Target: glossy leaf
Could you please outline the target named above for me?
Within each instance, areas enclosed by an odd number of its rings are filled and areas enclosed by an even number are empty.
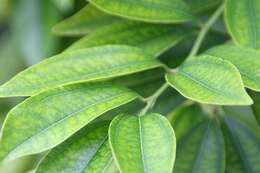
[[[169,122],[165,118],[158,114],[153,113],[148,115],[140,116],[134,116],[122,114],[116,117],[112,122],[109,129],[109,140],[113,155],[118,166],[121,172],[128,173],[155,173],[160,172],[167,173],[171,173],[173,167],[175,156],[175,150],[176,146],[175,141],[175,136],[172,128]]]
[[[75,43],[67,49],[67,51],[84,48],[102,45],[109,44],[121,44],[135,46],[142,48],[145,51],[155,56],[158,56],[171,47],[175,45],[185,38],[191,35],[191,31],[184,28],[173,25],[160,25],[148,24],[136,22],[122,21],[108,26],[103,29],[98,30],[98,31],[86,36]]]
[[[113,23],[120,20],[120,18],[115,17],[102,12],[91,5],[87,5],[82,9],[72,16],[64,20],[57,24],[53,27],[53,32],[57,34],[62,35],[71,36],[88,34],[105,26]]]
[[[252,100],[248,95],[245,90],[239,72],[234,65],[229,62],[213,56],[206,55],[202,56],[196,57],[186,62],[180,67],[178,68],[176,72],[167,74],[166,77],[167,82],[184,96],[188,98],[199,102],[212,104],[223,105],[248,105],[252,104]]]
[[[131,101],[137,97],[137,95],[128,89],[104,83],[100,83],[98,84],[80,84],[63,87],[45,92],[33,97],[29,98],[9,112],[7,120],[5,122],[2,132],[3,136],[0,145],[0,160],[4,159],[9,160],[26,155],[42,152],[54,147],[62,142],[84,126],[102,114],[112,109]]]
[[[100,122],[102,123],[96,123],[92,125],[88,126],[81,130],[66,141],[57,147],[51,150],[45,158],[37,169],[36,173],[46,173],[44,172],[53,173],[61,172],[64,173],[78,172],[91,173],[115,173],[117,172],[109,146],[108,139],[108,127],[109,123]]]
[[[257,49],[260,49],[260,12],[259,14],[260,8],[260,1],[258,0],[226,0],[225,3],[225,13],[226,23],[229,31],[234,41],[239,45],[250,47]]]
[[[48,59],[36,65],[31,67],[20,73],[13,78],[11,80],[0,87],[0,97],[13,96],[24,96],[33,95],[45,90],[55,87],[76,83],[100,80],[120,76],[158,67],[163,65],[153,57],[145,54],[142,50],[134,47],[113,45],[115,46],[104,46],[85,49],[75,51],[61,54]]]
[[[225,151],[223,138],[222,133],[219,127],[216,122],[210,121],[205,121],[190,130],[188,134],[179,141],[177,145],[176,161],[174,169],[174,173],[200,173],[204,172],[211,173],[224,173],[225,169]]]
[[[207,54],[221,58],[229,61],[236,66],[241,74],[245,86],[251,89],[258,91],[260,91],[260,51],[257,51],[253,49],[242,48],[227,44],[228,45],[218,46],[214,48],[213,48],[206,52],[206,54]]]
[[[260,162],[260,137],[259,133],[258,133],[260,129],[253,116],[249,114],[243,114],[242,119],[236,117],[241,116],[237,114],[242,110],[236,108],[232,110],[229,108],[225,108],[225,112],[226,114],[224,118],[224,122],[225,124],[224,129],[226,139],[227,149],[227,165],[226,167],[227,173],[257,173],[260,171],[260,167],[258,163]]]
[[[131,19],[149,22],[160,23],[175,23],[188,21],[192,19],[192,16],[187,5],[181,0],[163,0],[159,1],[149,0],[135,0],[131,1],[117,0],[109,0],[111,1],[103,0],[89,0],[90,3],[94,5],[101,10],[114,15]]]

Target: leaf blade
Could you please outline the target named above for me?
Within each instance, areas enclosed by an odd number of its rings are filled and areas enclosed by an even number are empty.
[[[184,136],[178,143],[178,146],[176,156],[176,162],[175,166],[174,173],[191,173],[189,172],[198,173],[202,172],[217,173],[224,173],[225,169],[225,153],[223,137],[221,131],[216,122],[210,121],[206,121],[202,122],[195,127],[191,129],[189,133]]]
[[[169,84],[170,85],[177,90],[184,96],[188,98],[199,102],[211,104],[226,105],[248,105],[253,103],[251,99],[246,92],[243,85],[241,77],[236,67],[229,62],[209,55],[194,57],[193,59],[185,63],[178,69],[176,73],[170,74],[171,73],[166,74],[166,79]]]
[[[221,58],[229,61],[237,67],[241,74],[245,86],[251,89],[258,91],[260,91],[260,73],[259,69],[260,63],[260,52],[257,51],[253,49],[242,48],[227,44],[228,45],[224,45],[218,46],[207,51],[204,53],[206,54],[218,57],[222,57]]]
[[[109,173],[107,168],[109,168],[113,163],[113,159],[112,154],[109,147],[108,140],[108,134],[107,134],[109,123],[107,122],[102,122],[98,123],[95,123],[91,125],[84,128],[56,148],[52,149],[45,158],[37,169],[36,173],[46,172],[58,172],[69,173],[73,170],[77,170],[79,172],[83,172],[88,173],[92,172]]]
[[[239,45],[253,48],[258,49],[260,48],[260,24],[259,20],[260,16],[259,14],[260,6],[260,2],[257,0],[226,0],[225,3],[225,14],[226,24],[229,31],[233,39],[237,45]]]
[[[111,24],[120,20],[120,18],[115,17],[102,12],[91,5],[86,5],[88,6],[83,7],[80,11],[68,18],[55,25],[52,30],[55,34],[66,36],[75,36],[87,34],[92,32],[98,29]]]
[[[175,23],[184,22],[192,19],[192,15],[191,15],[188,7],[183,1],[179,0],[173,0],[175,1],[170,0],[156,1],[156,2],[151,0],[133,1],[129,2],[120,0],[120,1],[113,0],[109,1],[101,0],[89,0],[90,3],[98,8],[103,11],[107,12],[107,13],[130,19],[143,21],[147,22],[162,23]]]
[[[96,84],[80,84],[63,87],[56,89],[50,90],[39,95],[31,97],[19,105],[11,111],[9,113],[2,130],[2,139],[0,145],[0,160],[9,160],[26,155],[42,152],[47,150],[59,144],[69,137],[84,126],[102,114],[108,111],[133,100],[138,96],[136,94],[126,88],[104,83],[100,83]],[[15,132],[20,131],[20,134]]]
[[[251,173],[255,173],[259,172],[260,168],[258,164],[260,160],[259,150],[260,144],[260,140],[258,132],[260,128],[259,127],[252,114],[248,114],[242,113],[241,109],[235,108],[232,109],[228,107],[224,108],[225,114],[223,120],[224,121],[223,126],[226,141],[227,141],[227,171],[229,173],[241,172]],[[243,114],[243,118],[246,120],[240,119],[240,117],[236,112]]]
[[[163,172],[168,173],[172,172],[173,165],[175,157],[175,138],[173,130],[168,121],[159,114],[150,114],[139,117],[127,115],[120,115],[115,118],[112,122],[109,129],[109,140],[113,155],[117,164],[121,171],[127,173],[134,172],[138,173],[147,172],[151,173],[156,172]]]
[[[65,51],[75,50],[90,47],[103,45],[108,44],[118,44],[135,46],[142,48],[146,52],[157,57],[158,56],[171,47],[172,47],[184,39],[191,35],[192,31],[190,31],[186,28],[173,25],[158,25],[129,21],[121,21],[99,30],[98,31],[86,36],[73,44]]]
[[[66,53],[55,56],[29,68],[22,72],[0,87],[0,97],[21,96],[30,96],[49,89],[70,84],[101,80],[124,75],[155,68],[162,66],[160,62],[151,56],[146,54],[140,49],[134,47],[113,45],[114,46],[105,46],[89,48]]]

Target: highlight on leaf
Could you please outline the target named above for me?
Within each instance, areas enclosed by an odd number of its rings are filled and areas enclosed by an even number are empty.
[[[27,155],[39,153],[50,149],[58,145],[89,123],[104,113],[129,102],[138,97],[135,93],[130,90],[123,87],[113,85],[104,83],[100,83],[98,84],[80,84],[53,89],[27,99],[9,112],[1,132],[2,136],[0,143],[0,160],[12,160]],[[16,131],[22,132],[17,134]]]
[[[141,21],[155,23],[179,23],[189,21],[193,19],[193,17],[187,5],[184,1],[180,0],[163,0],[159,1],[149,0],[141,0],[143,1],[136,0],[132,1],[116,0],[112,0],[108,1],[104,0],[89,0],[90,3],[98,8],[103,11],[116,16],[123,17],[127,19],[131,19]]]
[[[136,172],[140,173],[144,172],[155,173],[157,172],[172,173],[173,166],[175,158],[176,142],[175,135],[173,130],[170,124],[167,119],[160,115],[155,113],[151,113],[146,115],[140,116],[135,116],[131,115],[123,114],[118,115],[111,123],[109,129],[109,141],[115,161],[120,171],[120,172],[129,173]]]
[[[21,96],[29,96],[34,95],[46,90],[57,87],[77,83],[109,79],[109,78],[121,76],[159,67],[162,67],[162,64],[152,56],[146,53],[141,49],[134,47],[119,45],[108,45],[78,50],[71,52],[62,53],[58,55],[45,60],[25,70],[0,87],[0,97]]]
[[[201,56],[195,57],[190,60],[186,62],[178,68],[176,72],[166,74],[166,79],[169,84],[170,85],[177,90],[184,96],[188,98],[199,102],[211,104],[224,105],[250,105],[253,103],[252,100],[246,92],[239,72],[235,66],[229,62],[220,58],[215,57],[207,55],[203,55]]]
[[[82,9],[72,16],[66,19],[55,25],[52,29],[52,30],[55,34],[67,36],[79,36],[91,33],[103,27],[111,24],[115,22],[120,21],[120,18],[115,17],[102,12],[93,6],[92,5],[88,5],[82,8]]]

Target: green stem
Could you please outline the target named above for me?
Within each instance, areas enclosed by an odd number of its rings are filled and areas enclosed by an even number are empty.
[[[168,88],[168,84],[166,83],[164,83],[158,90],[153,93],[154,94],[142,100],[145,102],[146,102],[146,106],[141,110],[139,115],[141,116],[147,113],[147,111],[153,107],[157,100],[160,95]]]
[[[188,56],[187,60],[189,60],[189,59],[197,54],[206,35],[210,29],[211,27],[217,20],[221,15],[224,10],[224,4],[222,4],[213,14],[209,19],[204,25],[201,29],[201,30],[195,42],[189,55]]]

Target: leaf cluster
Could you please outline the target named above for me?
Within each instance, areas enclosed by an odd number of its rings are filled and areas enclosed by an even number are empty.
[[[2,127],[0,137],[0,161],[5,162],[30,155],[44,153],[33,172],[38,173],[76,172],[93,173],[191,173],[260,173],[260,137],[259,133],[260,111],[260,0],[254,0],[179,0],[130,0],[89,0],[85,7],[70,17],[53,26],[53,32],[59,35],[68,37],[83,36],[60,53],[44,60],[24,70],[0,86],[0,97],[28,97],[9,112]]]

